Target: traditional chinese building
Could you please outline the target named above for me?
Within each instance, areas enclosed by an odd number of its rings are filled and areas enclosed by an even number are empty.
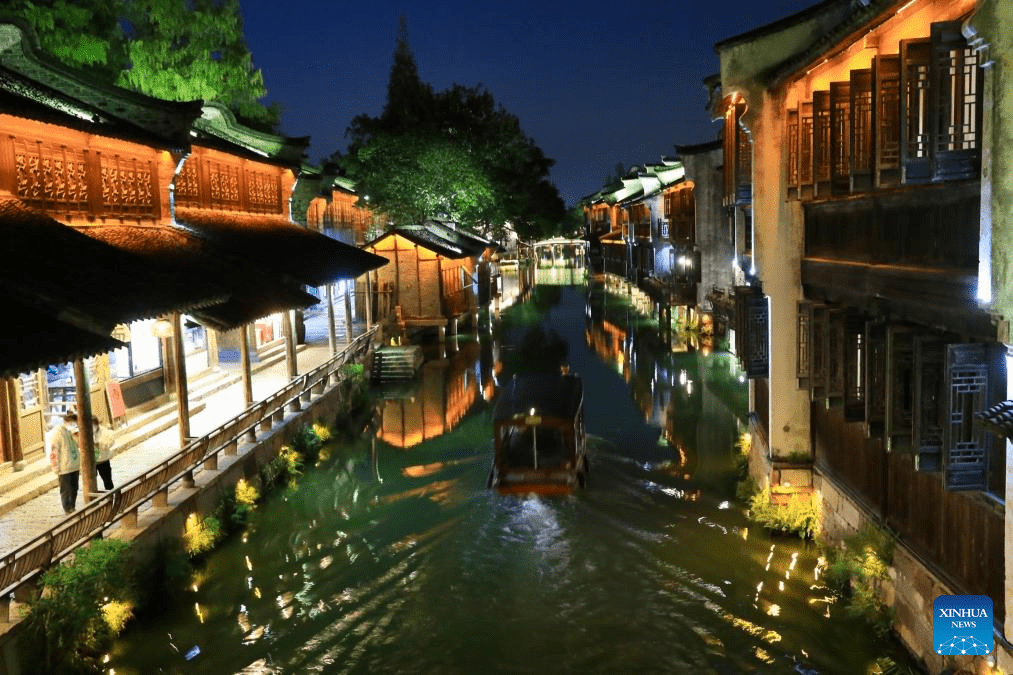
[[[38,57],[29,33],[16,24],[1,24],[0,29],[0,132],[0,226],[20,253],[0,270],[15,313],[4,340],[2,373],[22,375],[3,386],[4,458],[14,461],[41,447],[46,412],[75,380],[60,363],[89,355],[90,397],[101,417],[113,415],[106,385],[115,382],[118,402],[129,406],[172,392],[185,399],[185,364],[196,364],[188,346],[203,351],[204,368],[214,364],[221,342],[213,329],[237,328],[276,312],[316,302],[301,286],[356,275],[384,261],[291,223],[288,202],[307,141],[262,134],[238,125],[228,111],[213,104],[166,102],[101,84]],[[32,337],[45,330],[45,340]]]
[[[447,327],[456,333],[457,322],[463,317],[471,317],[474,322],[478,307],[478,281],[477,272],[480,262],[489,257],[496,248],[493,242],[457,228],[454,224],[429,219],[425,224],[395,227],[366,245],[365,250],[388,259],[390,263],[368,275],[378,321],[392,320],[403,329],[435,327],[442,331]]]
[[[1011,286],[1006,260],[1012,222],[1008,204],[1010,116],[1002,64],[1010,56],[1011,7],[1000,2],[967,0],[849,1],[828,1],[780,21],[719,43],[722,96],[715,113],[725,118],[725,210],[736,235],[736,257],[743,282],[737,290],[739,353],[749,373],[754,436],[753,474],[770,484],[792,475],[791,489],[820,492],[826,529],[834,536],[872,522],[895,533],[895,628],[904,642],[936,672],[946,665],[931,647],[932,601],[939,594],[983,594],[993,599],[1000,666],[1009,670],[1013,563],[1007,554],[1011,517],[1006,443],[975,421],[975,414],[1009,396],[1007,375]]]

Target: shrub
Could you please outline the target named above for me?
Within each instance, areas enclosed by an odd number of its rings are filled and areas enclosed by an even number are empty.
[[[820,532],[820,503],[818,495],[814,493],[807,498],[793,494],[785,506],[772,503],[770,489],[764,489],[753,496],[750,502],[750,520],[776,532],[793,533],[802,538],[813,538]]]
[[[186,520],[184,534],[184,549],[190,557],[197,557],[213,549],[222,535],[222,527],[220,521],[213,516],[206,516],[202,518],[196,513],[191,513]]]
[[[849,615],[864,618],[879,635],[886,635],[893,622],[893,611],[881,600],[880,591],[888,576],[889,566],[892,560],[894,542],[886,532],[871,524],[866,524],[857,533],[844,539],[839,546],[830,546],[824,543],[823,547],[827,563],[824,574],[827,585],[846,601],[845,608]]]
[[[72,557],[43,574],[38,595],[29,602],[24,648],[30,653],[22,660],[28,672],[61,673],[81,672],[100,668],[99,657],[131,615],[133,586],[130,582],[130,543],[116,539],[104,539],[91,542],[75,551]]]

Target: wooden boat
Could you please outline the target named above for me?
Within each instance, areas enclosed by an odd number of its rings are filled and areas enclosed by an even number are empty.
[[[494,409],[494,457],[488,483],[503,493],[518,493],[565,494],[586,485],[588,468],[583,413],[583,387],[581,378],[574,373],[513,376],[497,399]]]

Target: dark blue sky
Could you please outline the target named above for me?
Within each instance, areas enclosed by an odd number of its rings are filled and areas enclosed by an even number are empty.
[[[383,107],[400,14],[407,16],[409,37],[421,78],[440,90],[455,83],[486,86],[506,109],[519,117],[523,128],[556,163],[551,175],[568,205],[599,188],[618,161],[626,165],[653,161],[673,151],[673,145],[703,142],[714,138],[717,130],[705,109],[704,77],[719,70],[713,43],[771,22],[815,4],[815,0],[660,0],[654,3],[588,0],[580,2],[491,2],[487,0],[411,2],[312,0],[242,0],[246,37],[256,66],[263,70],[269,100],[283,104],[282,132],[291,136],[311,135],[310,159],[315,162],[345,145],[344,131],[357,113],[378,114]]]

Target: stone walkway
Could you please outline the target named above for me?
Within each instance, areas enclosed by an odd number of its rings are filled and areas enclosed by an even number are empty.
[[[44,457],[25,464],[21,471],[8,471],[0,475],[0,556],[6,555],[57,525],[65,517],[61,505],[57,479],[49,467],[48,460]],[[128,425],[115,432],[114,456],[111,462],[114,485],[120,485],[176,453],[180,446],[175,400],[143,415],[135,411],[128,411]],[[242,386],[237,365],[225,364],[190,381],[191,436],[199,437],[208,433],[241,412],[244,408]],[[297,372],[302,374],[325,362],[331,356],[327,347],[326,315],[307,317],[307,345],[301,345],[297,354]],[[253,366],[253,396],[256,401],[264,400],[289,382],[284,358]],[[345,345],[342,331],[337,345],[339,350]],[[83,495],[79,492],[77,506],[83,505]],[[355,333],[360,335],[362,327],[357,324]]]

